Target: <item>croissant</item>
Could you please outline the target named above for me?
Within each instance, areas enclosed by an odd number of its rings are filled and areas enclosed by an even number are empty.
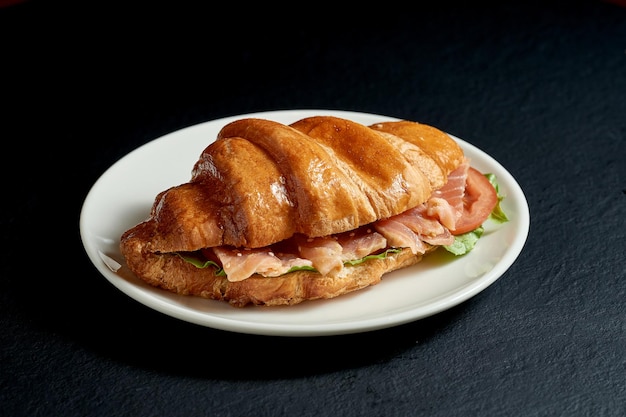
[[[292,305],[308,300],[331,298],[377,284],[386,273],[418,263],[423,255],[453,240],[454,222],[464,211],[459,199],[445,197],[452,179],[465,181],[469,165],[459,145],[447,134],[431,126],[411,121],[394,121],[367,126],[338,117],[318,116],[303,119],[289,125],[259,118],[244,118],[225,125],[211,144],[206,147],[193,167],[190,181],[164,190],[157,195],[147,219],[123,233],[119,246],[129,269],[147,283],[175,293],[226,301],[237,308],[249,305]]]

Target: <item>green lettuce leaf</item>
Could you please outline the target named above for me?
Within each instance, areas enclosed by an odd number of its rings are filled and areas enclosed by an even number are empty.
[[[301,266],[294,266],[288,270],[285,274],[297,271],[308,271],[317,272],[317,270],[311,266],[308,266],[305,265]]]
[[[498,196],[498,202],[490,215],[489,219],[497,223],[504,223],[510,221],[506,215],[503,211],[500,206],[500,202],[504,199],[504,196],[500,194],[499,186],[496,178],[495,174],[489,173],[485,175],[495,189]]]
[[[464,255],[472,250],[483,233],[484,229],[482,226],[470,232],[456,236],[453,244],[443,246],[446,250],[452,253],[457,256]]]
[[[213,261],[209,260],[201,259],[197,257],[192,253],[188,253],[182,254],[177,252],[176,254],[184,260],[190,263],[199,269],[203,269],[209,266],[216,268],[216,276],[226,276],[225,271],[220,266],[220,265]]]
[[[368,260],[375,259],[382,259],[386,258],[389,254],[398,253],[402,251],[402,249],[398,248],[390,248],[385,251],[379,254],[369,255],[359,259],[344,262],[344,265],[357,265],[362,263]]]

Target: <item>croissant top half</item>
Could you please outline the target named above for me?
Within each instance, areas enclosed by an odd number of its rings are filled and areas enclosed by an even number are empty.
[[[445,184],[448,175],[463,159],[463,152],[456,142],[442,131],[427,125],[408,121],[388,122],[367,126],[337,117],[317,116],[300,120],[290,125],[262,119],[250,118],[235,121],[223,127],[216,140],[205,149],[193,168],[191,181],[161,192],[157,197],[148,220],[124,233],[123,240],[131,236],[146,241],[148,251],[156,252],[191,251],[213,246],[262,247],[286,239],[296,233],[314,237],[344,232],[400,213],[427,200],[433,191]]]

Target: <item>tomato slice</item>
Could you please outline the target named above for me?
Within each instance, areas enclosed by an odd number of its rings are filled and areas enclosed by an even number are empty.
[[[458,235],[469,232],[479,227],[486,221],[490,214],[498,203],[498,197],[495,188],[483,174],[474,168],[470,167],[467,175],[465,194],[463,200],[463,213],[460,219],[457,220],[456,229],[451,233]]]

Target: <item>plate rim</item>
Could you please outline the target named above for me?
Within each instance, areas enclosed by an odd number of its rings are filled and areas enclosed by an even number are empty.
[[[90,238],[87,225],[90,203],[99,187],[114,170],[129,159],[161,141],[166,141],[174,136],[184,135],[211,123],[223,125],[234,120],[247,117],[274,118],[296,118],[317,115],[333,115],[346,118],[371,118],[381,120],[401,120],[397,118],[378,114],[342,110],[316,109],[290,109],[265,111],[229,116],[205,121],[170,132],[144,143],[121,157],[104,171],[94,183],[84,199],[80,214],[79,226],[81,239],[85,251],[94,267],[116,288],[143,305],[167,315],[184,321],[215,329],[249,334],[279,336],[328,336],[373,331],[396,326],[423,319],[456,306],[482,292],[500,278],[518,258],[524,247],[528,236],[530,223],[530,214],[527,200],[520,186],[511,173],[492,157],[474,145],[454,135],[449,134],[464,148],[480,155],[490,165],[498,169],[499,177],[504,174],[507,183],[516,197],[516,207],[520,217],[516,219],[520,228],[520,232],[511,246],[488,275],[488,279],[478,279],[456,289],[454,293],[438,301],[400,313],[393,314],[390,319],[377,321],[370,319],[357,322],[344,322],[317,324],[302,324],[297,326],[281,323],[262,323],[237,320],[191,309],[186,309],[167,301],[172,297],[191,297],[174,294],[158,288],[142,288],[154,295],[164,291],[164,297],[144,295],[134,284],[123,279],[106,266]],[[206,299],[207,303],[225,303],[220,301]],[[322,302],[331,300],[315,300],[310,303]]]

